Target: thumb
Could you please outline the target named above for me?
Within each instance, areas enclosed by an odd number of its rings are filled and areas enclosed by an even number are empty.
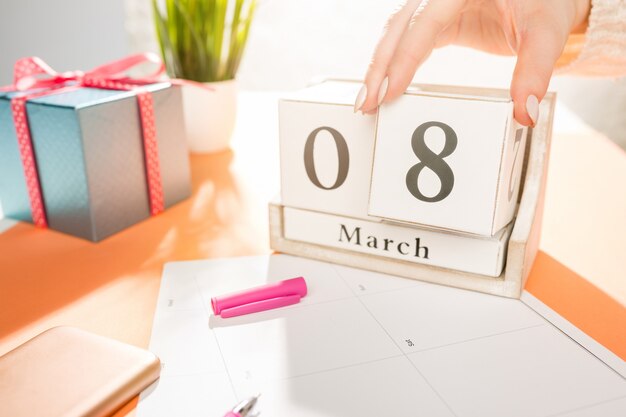
[[[539,104],[546,94],[555,64],[562,52],[567,38],[560,35],[555,29],[547,25],[542,28],[536,28],[525,33],[521,38],[517,61],[511,84],[511,96],[514,102],[514,117],[521,124],[527,126],[536,124],[539,114]]]

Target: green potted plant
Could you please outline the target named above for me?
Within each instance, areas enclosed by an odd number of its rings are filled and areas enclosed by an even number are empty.
[[[213,90],[209,92],[199,88],[186,87],[183,91],[186,124],[190,150],[194,152],[212,152],[224,149],[228,146],[235,122],[237,86],[235,78],[244,50],[257,0],[152,0],[154,19],[162,55],[169,75],[176,78],[191,80],[204,83]]]

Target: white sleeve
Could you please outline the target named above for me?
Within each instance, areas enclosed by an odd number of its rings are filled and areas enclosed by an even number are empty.
[[[626,76],[626,0],[592,0],[588,28],[584,37],[584,42],[577,58],[567,65],[559,69],[557,73],[564,73],[603,77],[617,77]]]

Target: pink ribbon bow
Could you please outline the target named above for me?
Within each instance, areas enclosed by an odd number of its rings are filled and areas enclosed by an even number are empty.
[[[14,67],[14,85],[0,89],[6,91],[16,91],[37,90],[33,93],[17,95],[10,101],[19,145],[20,154],[24,170],[34,224],[43,228],[47,227],[47,223],[38,174],[33,151],[31,136],[27,121],[26,101],[36,97],[63,92],[82,87],[89,87],[105,89],[135,91],[137,99],[143,136],[144,156],[148,186],[151,216],[164,211],[164,201],[155,125],[152,95],[140,86],[162,81],[165,69],[161,59],[156,55],[148,52],[129,56],[117,61],[111,62],[87,72],[77,71],[58,73],[38,57],[23,58],[17,61]],[[128,76],[127,72],[134,67],[146,63],[157,64],[157,68],[153,73],[140,78]],[[166,80],[178,84],[189,84],[190,82],[179,80]]]

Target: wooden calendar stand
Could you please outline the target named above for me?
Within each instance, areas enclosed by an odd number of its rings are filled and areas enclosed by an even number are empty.
[[[529,130],[522,174],[523,181],[517,211],[511,236],[508,243],[505,267],[499,277],[491,277],[378,256],[286,239],[284,235],[283,207],[278,201],[269,205],[270,235],[270,244],[273,249],[280,252],[363,269],[502,296],[515,298],[519,298],[536,256],[540,237],[549,153],[556,96],[556,93],[548,93],[541,103],[539,120],[534,128]],[[419,87],[435,92],[474,95],[497,95],[508,94],[506,90],[463,87],[453,87],[425,85]]]

